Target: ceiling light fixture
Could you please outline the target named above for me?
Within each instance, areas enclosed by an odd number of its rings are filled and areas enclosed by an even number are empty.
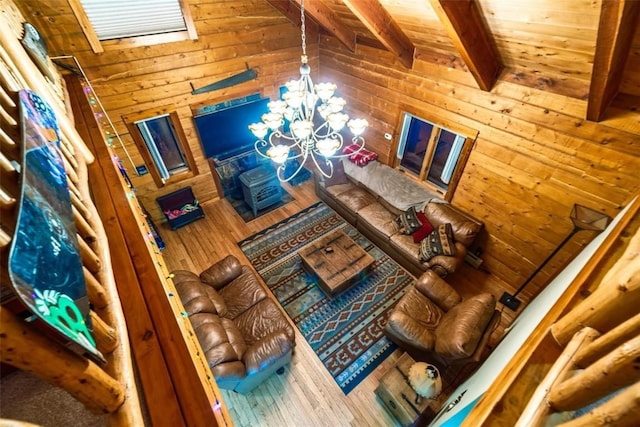
[[[330,159],[351,156],[363,149],[365,142],[361,135],[369,124],[365,119],[350,119],[342,110],[346,103],[344,98],[333,96],[337,86],[333,83],[321,83],[314,85],[311,78],[306,49],[306,33],[304,7],[304,0],[300,2],[302,53],[299,80],[291,80],[285,84],[287,91],[282,95],[282,99],[268,103],[269,112],[262,115],[261,122],[250,124],[249,128],[256,137],[255,148],[258,154],[271,159],[278,164],[277,174],[280,181],[287,182],[299,173],[310,158],[317,170],[325,177],[331,177],[333,173],[333,164]],[[350,129],[353,135],[351,142],[359,146],[348,154],[340,154],[344,144],[341,132],[345,125]],[[294,172],[286,171],[288,162],[298,159],[297,163],[293,162]]]

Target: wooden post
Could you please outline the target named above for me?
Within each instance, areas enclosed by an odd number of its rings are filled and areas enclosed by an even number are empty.
[[[102,263],[99,257],[79,235],[76,235],[78,240],[80,252],[83,264],[90,272],[95,273],[101,270],[102,266]]]
[[[604,333],[633,316],[637,314],[640,303],[640,230],[636,230],[635,234],[631,239],[624,253],[611,270],[603,279],[599,287],[588,297],[551,327],[551,332],[553,336],[560,345],[565,345],[572,335],[583,326],[590,326]]]
[[[636,336],[640,335],[640,313],[615,328],[588,345],[582,348],[576,355],[573,362],[580,368],[584,368],[591,364],[628,340]]]
[[[104,354],[113,352],[117,348],[119,340],[118,341],[117,331],[106,323],[100,316],[93,311],[90,311],[91,320],[93,328],[93,333],[98,349]]]
[[[586,414],[571,421],[559,425],[556,427],[582,427],[603,426],[608,425],[618,427],[636,427],[638,424],[638,413],[640,413],[640,382],[638,382],[603,404],[591,410]]]
[[[594,402],[616,390],[632,384],[640,379],[640,336],[637,336],[616,349],[587,368],[550,390],[548,404],[557,411],[575,410]]]
[[[107,292],[101,284],[86,267],[83,266],[83,271],[86,285],[87,289],[87,294],[90,301],[93,307],[102,309],[109,305],[109,298]]]
[[[75,222],[78,233],[81,235],[82,239],[89,243],[96,241],[97,237],[95,232],[90,225],[86,220],[75,207],[72,207]]]
[[[541,383],[539,384],[517,422],[516,427],[524,427],[541,425],[543,420],[549,415],[550,409],[548,405],[544,404],[545,397],[553,386],[564,379],[573,368],[572,358],[582,347],[590,343],[599,336],[599,332],[591,328],[584,328],[575,334],[572,339],[553,365]]]
[[[54,341],[35,331],[26,323],[20,320],[8,310],[0,306],[0,333],[3,342],[0,352],[2,362],[34,374],[66,390],[89,409],[97,413],[110,413],[115,411],[123,404],[125,396],[123,387],[119,383],[104,372],[98,365],[72,352]]]

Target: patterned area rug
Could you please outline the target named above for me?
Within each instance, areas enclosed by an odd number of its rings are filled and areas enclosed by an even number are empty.
[[[397,346],[384,336],[384,327],[389,310],[414,281],[413,277],[357,231],[326,204],[320,202],[289,218],[240,242],[238,244],[346,395],[386,358]],[[332,297],[325,294],[317,285],[317,278],[303,269],[298,251],[320,237],[339,228],[343,229],[355,242],[371,254],[376,262],[350,288]]]

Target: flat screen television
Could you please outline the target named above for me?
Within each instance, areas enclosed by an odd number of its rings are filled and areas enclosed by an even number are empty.
[[[195,116],[194,120],[199,137],[206,157],[223,160],[240,154],[252,150],[256,139],[248,128],[250,124],[261,120],[261,116],[268,111],[267,104],[270,98],[263,98],[212,112]]]

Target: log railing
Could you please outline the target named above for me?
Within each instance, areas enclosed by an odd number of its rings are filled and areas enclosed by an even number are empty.
[[[519,420],[517,425],[522,427],[544,425],[548,416],[555,412],[573,412],[599,401],[619,391],[625,391],[587,413],[561,425],[567,427],[599,425],[605,420],[612,425],[636,425],[640,408],[640,316],[640,230],[636,230],[624,253],[604,277],[594,292],[551,326],[551,333],[558,343],[566,347],[534,394]]]

